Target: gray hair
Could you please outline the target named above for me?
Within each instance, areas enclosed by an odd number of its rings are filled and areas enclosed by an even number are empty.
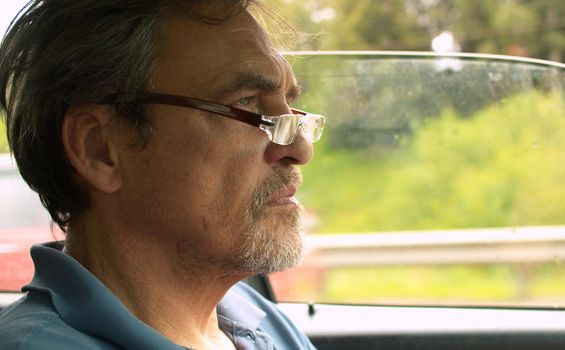
[[[31,188],[36,191],[55,223],[65,231],[72,215],[79,214],[88,208],[89,200],[83,189],[73,180],[73,169],[66,158],[61,138],[62,119],[70,105],[94,103],[107,95],[114,93],[135,95],[146,88],[160,51],[159,38],[163,22],[168,15],[181,11],[194,18],[209,22],[220,22],[247,8],[251,0],[31,0],[12,23],[0,47],[0,112],[5,114],[9,143],[22,176]],[[151,134],[151,126],[139,104],[116,105],[116,117],[128,121],[138,132],[141,142],[146,142]],[[220,18],[206,17],[201,10],[203,5],[208,6],[230,5]]]

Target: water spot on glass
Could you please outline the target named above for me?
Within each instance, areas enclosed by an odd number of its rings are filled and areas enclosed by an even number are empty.
[[[531,141],[531,147],[535,149],[539,148],[539,142],[537,138],[533,138]]]
[[[502,80],[503,76],[501,73],[495,72],[489,72],[488,75],[490,80],[494,82],[498,82]]]

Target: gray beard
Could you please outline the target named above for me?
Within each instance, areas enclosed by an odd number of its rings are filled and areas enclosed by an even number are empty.
[[[297,266],[302,262],[304,255],[303,243],[302,239],[303,235],[300,229],[303,210],[301,208],[294,209],[276,217],[272,214],[270,218],[265,218],[252,223],[240,247],[235,253],[232,258],[231,266],[235,267],[241,272],[256,274],[266,274],[285,270]]]
[[[253,195],[253,199],[247,211],[248,230],[244,233],[242,243],[229,260],[231,266],[240,272],[256,274],[265,274],[285,270],[299,265],[304,257],[301,227],[304,210],[302,206],[286,208],[268,208],[267,203],[272,194],[289,184],[299,185],[303,180],[297,167],[279,169],[272,178],[268,180],[259,187]],[[276,209],[281,214],[269,212]]]

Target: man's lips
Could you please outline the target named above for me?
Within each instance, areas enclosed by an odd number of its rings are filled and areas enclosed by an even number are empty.
[[[298,187],[294,185],[289,185],[271,195],[266,205],[273,206],[293,204],[295,205],[298,204],[298,200],[294,196]]]

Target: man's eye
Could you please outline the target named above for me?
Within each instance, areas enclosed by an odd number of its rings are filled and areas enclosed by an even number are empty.
[[[257,95],[252,95],[240,98],[239,98],[232,103],[231,106],[243,110],[253,113],[257,114],[261,114],[260,97]]]
[[[249,97],[240,98],[236,103],[241,106],[247,106],[251,105],[252,101],[253,101],[253,97],[251,96],[247,96]]]

